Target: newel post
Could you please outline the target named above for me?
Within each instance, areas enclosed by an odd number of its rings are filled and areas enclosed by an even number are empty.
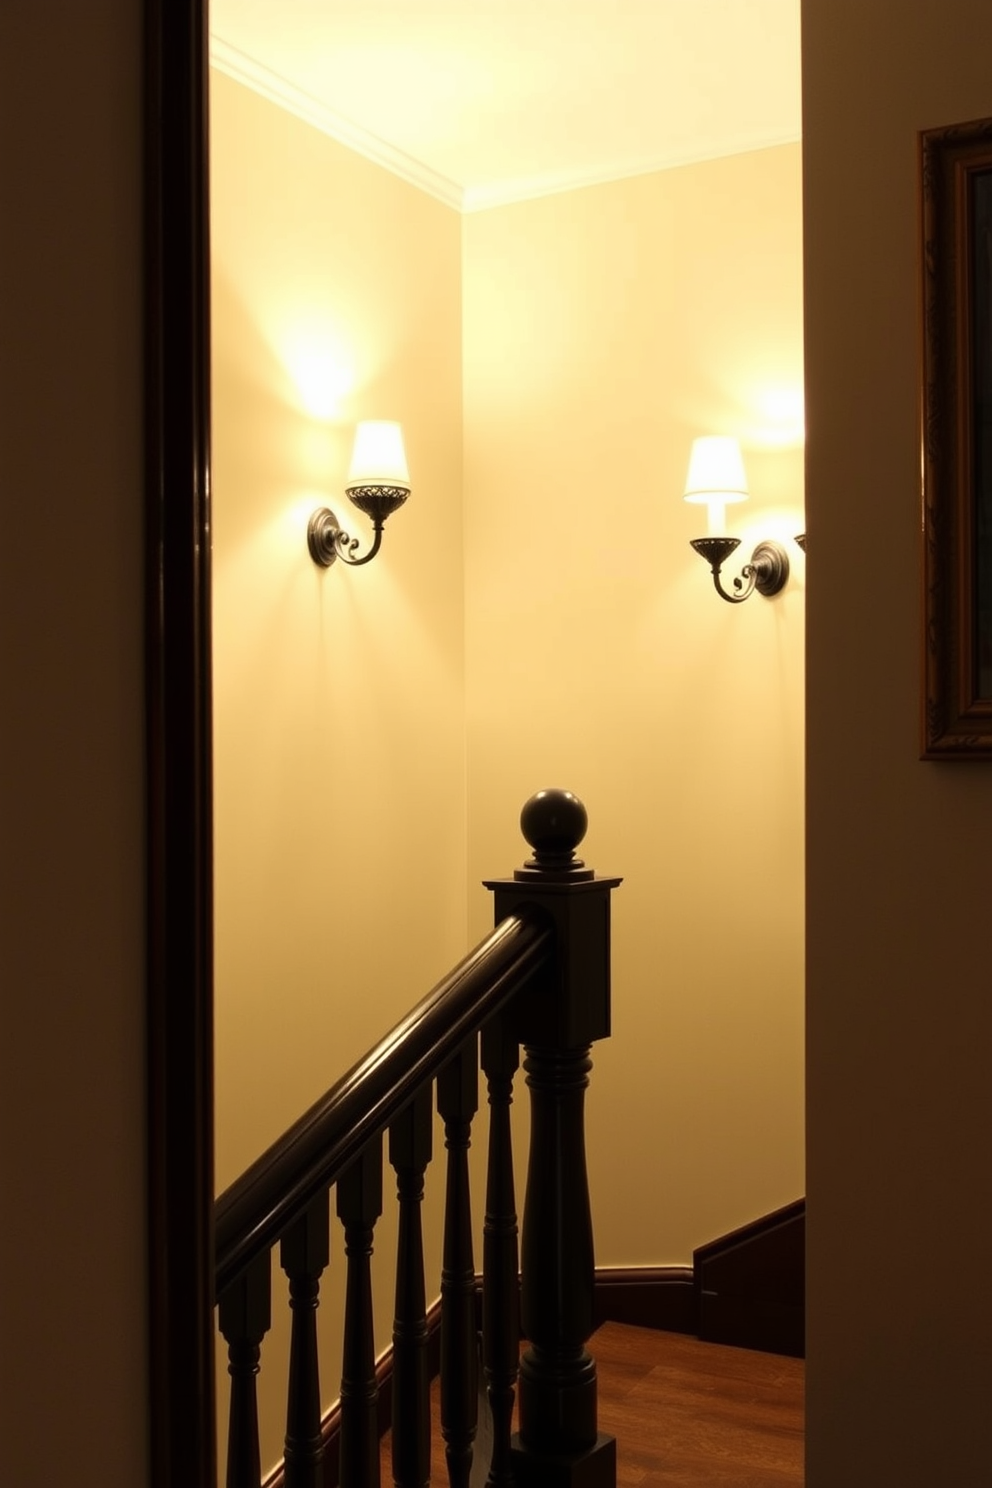
[[[591,1044],[610,1034],[610,895],[621,879],[597,877],[574,853],[588,825],[585,807],[568,791],[541,791],[526,803],[521,814],[521,831],[535,853],[512,879],[487,882],[495,895],[495,922],[532,906],[550,917],[557,938],[555,961],[541,982],[528,987],[513,1006],[512,1025],[525,1050],[524,1066],[531,1099],[531,1137],[521,1245],[522,1325],[528,1343],[519,1376],[519,1433],[513,1437],[513,1478],[524,1488],[616,1488],[615,1439],[598,1433],[596,1366],[585,1346],[594,1328],[594,1253],[584,1140],[584,1098],[589,1079]]]

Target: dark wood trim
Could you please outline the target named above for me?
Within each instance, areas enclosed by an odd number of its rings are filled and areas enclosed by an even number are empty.
[[[804,1197],[695,1249],[692,1267],[596,1269],[595,1325],[607,1321],[693,1334],[701,1339],[798,1357],[804,1355],[804,1281],[805,1203]]]
[[[992,697],[981,664],[982,648],[990,643],[989,622],[979,598],[988,581],[979,527],[989,500],[988,450],[983,421],[988,419],[989,371],[983,364],[975,324],[977,285],[974,258],[973,184],[992,169],[992,119],[987,118],[925,131],[919,137],[922,307],[923,311],[921,424],[923,467],[923,760],[987,760],[992,758]]]
[[[697,1326],[699,1339],[799,1357],[804,1356],[805,1199],[801,1199],[696,1249],[693,1257]]]
[[[607,1321],[693,1334],[700,1339],[800,1357],[804,1354],[804,1281],[805,1203],[804,1197],[695,1249],[692,1267],[596,1269],[595,1324]]]
[[[595,1278],[594,1307],[595,1327],[608,1321],[694,1335],[696,1329],[696,1301],[692,1269],[687,1267],[642,1267],[638,1268],[597,1268]]]
[[[153,1488],[211,1488],[215,1474],[212,1309],[212,835],[210,679],[209,360],[209,273],[207,147],[207,40],[205,0],[145,0],[146,608],[147,906],[147,1024],[149,1103],[150,1472]]]

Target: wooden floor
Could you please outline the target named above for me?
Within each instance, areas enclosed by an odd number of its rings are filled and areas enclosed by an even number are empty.
[[[798,1488],[803,1484],[804,1400],[804,1361],[702,1342],[683,1335],[606,1323],[590,1344],[599,1371],[599,1430],[615,1435],[618,1445],[618,1488]]]
[[[615,1436],[618,1444],[617,1488],[800,1488],[803,1483],[804,1365],[802,1360],[706,1343],[684,1335],[607,1323],[595,1335],[589,1346],[599,1368],[599,1430]],[[443,1444],[435,1434],[432,1483],[445,1483]],[[382,1484],[392,1482],[386,1437],[382,1465]],[[437,1401],[433,1411],[437,1434]]]

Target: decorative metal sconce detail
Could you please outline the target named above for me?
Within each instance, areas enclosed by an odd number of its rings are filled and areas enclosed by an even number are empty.
[[[360,539],[343,530],[333,511],[326,507],[315,510],[310,519],[307,532],[308,547],[314,563],[327,568],[338,558],[350,566],[360,566],[372,560],[381,547],[383,526],[388,517],[405,502],[411,491],[401,427],[398,423],[386,421],[364,421],[357,425],[351,464],[345,491],[352,503],[372,519],[373,539],[371,548],[361,557],[355,556]]]
[[[740,576],[733,579],[734,593],[727,592],[721,582],[722,563],[740,546],[740,539],[712,537],[693,540],[689,543],[710,565],[717,593],[728,603],[741,603],[755,591],[768,598],[776,594],[787,584],[790,570],[788,557],[783,547],[773,540],[762,541],[754,549]]]
[[[684,495],[685,501],[708,506],[710,533],[717,533],[724,526],[726,505],[747,500],[748,489],[740,447],[735,437],[704,436],[693,441]],[[716,591],[727,603],[742,603],[755,591],[767,598],[779,593],[788,581],[791,566],[784,546],[773,540],[765,540],[757,544],[739,576],[734,578],[732,592],[725,588],[721,578],[722,565],[740,545],[740,539],[714,535],[689,541],[691,547],[709,563]]]

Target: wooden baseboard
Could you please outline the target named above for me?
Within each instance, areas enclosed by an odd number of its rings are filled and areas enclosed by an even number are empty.
[[[694,1250],[692,1267],[601,1269],[596,1271],[595,1324],[611,1321],[697,1335],[700,1339],[797,1357],[804,1355],[804,1291],[805,1199],[800,1199]]]
[[[805,1272],[805,1199],[800,1199],[695,1250],[693,1258],[696,1322],[696,1332],[701,1339],[798,1357],[804,1356]]]
[[[645,1267],[641,1268],[597,1268],[595,1277],[594,1316],[596,1326],[609,1321],[668,1331],[692,1334],[696,1332],[696,1301],[692,1268],[686,1267]]]

